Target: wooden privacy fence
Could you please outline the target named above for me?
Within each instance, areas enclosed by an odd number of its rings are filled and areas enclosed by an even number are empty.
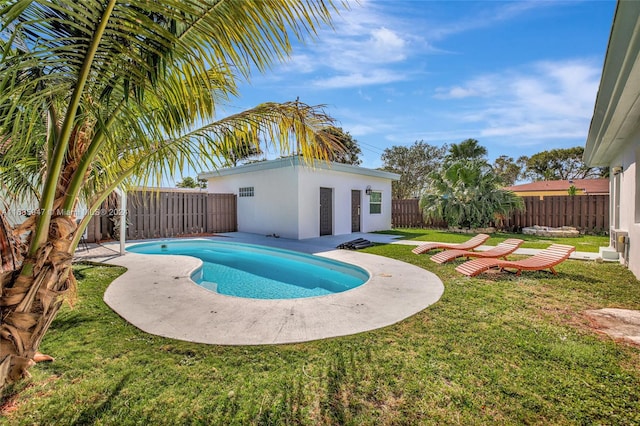
[[[162,238],[189,235],[237,231],[237,203],[235,194],[212,194],[208,193],[164,190],[154,192],[134,190],[127,193],[127,222],[126,239]],[[107,239],[117,239],[119,234],[117,220],[120,208],[113,202],[103,204],[103,209],[94,216],[87,229],[87,241],[92,242]]]
[[[580,196],[546,196],[541,200],[537,197],[522,197],[525,204],[525,211],[512,214],[505,222],[503,228],[518,231],[525,227],[529,227],[535,225],[553,227],[569,226],[585,232],[605,232],[609,230],[609,195],[582,195]]]
[[[446,222],[440,221],[433,221],[425,222],[419,206],[419,199],[407,199],[403,200],[392,200],[392,227],[396,228],[407,227],[441,227],[446,228],[447,226]]]
[[[536,225],[552,227],[571,226],[585,232],[605,232],[609,230],[609,195],[582,195],[580,196],[546,196],[542,199],[529,196],[522,197],[525,204],[525,211],[515,213],[504,220],[501,228],[513,231],[519,231],[524,227],[528,227]],[[418,199],[392,200],[392,224],[393,228],[404,227],[424,227],[428,226],[447,227],[443,223],[431,224],[425,223],[420,211]]]
[[[392,227],[397,228],[424,227],[425,225],[423,217],[419,207],[419,199],[410,199],[398,200],[394,199],[392,202]]]

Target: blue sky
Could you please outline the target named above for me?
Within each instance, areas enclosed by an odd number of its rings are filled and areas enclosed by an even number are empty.
[[[473,138],[488,149],[490,160],[504,154],[515,158],[550,149],[584,145],[594,105],[615,7],[615,1],[441,1],[361,0],[335,18],[334,29],[322,29],[317,40],[294,45],[293,55],[287,63],[275,66],[268,73],[253,75],[250,84],[241,85],[241,96],[233,101],[229,113],[249,108],[265,101],[285,102],[297,99],[311,105],[324,104],[328,113],[357,140],[362,150],[362,167],[382,167],[381,154],[386,147],[412,144],[419,139],[438,146]]]

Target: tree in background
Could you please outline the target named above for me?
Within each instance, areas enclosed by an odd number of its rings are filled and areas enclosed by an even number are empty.
[[[221,154],[223,161],[222,167],[236,167],[240,161],[250,162],[250,160],[263,154],[263,151],[259,140],[250,140],[245,137],[239,137],[233,144],[222,140],[218,148]]]
[[[400,174],[400,180],[392,182],[392,197],[395,199],[405,199],[419,197],[423,192],[428,182],[428,178],[431,173],[439,169],[446,152],[446,147],[439,147],[433,146],[421,140],[415,142],[410,146],[395,146],[385,149],[382,155],[382,160],[384,164],[382,170]]]
[[[176,187],[181,188],[206,188],[207,184],[206,180],[197,180],[191,177],[186,177],[177,183],[176,182]]]
[[[455,163],[462,160],[477,161],[483,161],[487,162],[487,155],[488,153],[487,148],[479,144],[478,140],[474,139],[467,139],[457,144],[453,144],[449,147],[449,151],[445,160],[445,167],[452,163]],[[521,157],[516,160],[506,155],[502,155],[496,158],[492,166],[494,174],[498,175],[504,186],[509,186],[514,184],[522,175],[522,170],[526,157]]]
[[[475,228],[481,228],[491,226],[501,216],[506,216],[517,210],[522,210],[524,206],[523,200],[512,192],[502,189],[502,181],[493,171],[492,167],[483,160],[459,160],[452,163],[447,167],[430,175],[430,183],[427,190],[420,201],[420,207],[426,220],[445,220],[450,227]]]
[[[479,144],[478,140],[474,139],[467,139],[459,143],[450,145],[448,152],[446,156],[446,161],[451,163],[463,160],[478,160],[486,158],[488,153],[487,149]]]
[[[495,159],[493,165],[492,165],[494,173],[499,176],[504,186],[511,186],[515,184],[522,175],[522,173],[526,157],[522,156],[515,160],[511,157],[506,155],[501,155]]]
[[[354,139],[349,132],[345,132],[341,127],[330,127],[323,130],[333,136],[335,140],[337,140],[340,146],[339,149],[334,149],[330,158],[330,160],[338,163],[353,165],[360,165],[362,161],[360,160],[359,156],[362,152],[358,144],[357,140]]]
[[[280,151],[288,152],[294,139],[305,158],[329,158],[332,137],[321,130],[334,124],[321,107],[296,102],[268,103],[216,120],[216,108],[238,94],[239,80],[247,78],[252,70],[262,71],[290,54],[291,39],[315,35],[321,25],[330,23],[335,8],[330,0],[325,2],[275,0],[267,2],[165,0],[157,3],[144,0],[85,2],[60,0],[52,1],[7,1],[0,3],[0,187],[34,193],[39,201],[37,213],[13,230],[0,210],[0,305],[3,311],[0,326],[0,391],[5,384],[27,376],[41,341],[65,298],[74,293],[75,281],[71,268],[72,256],[94,212],[116,187],[152,182],[157,184],[189,167],[214,166],[237,141],[269,141]],[[89,212],[78,224],[75,210],[82,198]],[[325,140],[317,144],[319,134]]]
[[[595,168],[586,166],[582,159],[584,151],[583,147],[580,146],[566,149],[555,149],[538,153],[533,155],[525,160],[525,176],[530,179],[538,181],[541,180],[563,180],[600,178],[608,176],[608,168]]]

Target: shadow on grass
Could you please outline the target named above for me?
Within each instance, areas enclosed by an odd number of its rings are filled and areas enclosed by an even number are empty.
[[[460,274],[460,278],[467,278],[481,281],[502,282],[511,282],[516,284],[521,280],[542,280],[546,281],[551,280],[562,280],[579,278],[580,276],[576,274],[568,274],[564,272],[559,272],[555,275],[549,271],[522,271],[520,275],[518,275],[514,272],[505,270],[501,271],[496,269],[491,269],[491,270],[483,272],[473,277],[466,277]],[[588,279],[585,277],[581,277],[581,279]]]
[[[62,318],[59,317],[55,319],[51,327],[58,332],[64,332],[75,329],[79,326],[83,324],[94,322],[99,322],[94,315],[88,314],[84,314],[73,312],[69,313]]]
[[[88,406],[85,410],[81,412],[78,419],[73,423],[77,425],[89,425],[94,424],[101,418],[104,413],[110,412],[114,399],[121,393],[129,379],[130,374],[126,374],[106,396],[102,403],[92,406]]]

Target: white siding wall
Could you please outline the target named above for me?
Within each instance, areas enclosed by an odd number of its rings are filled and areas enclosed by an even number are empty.
[[[333,235],[351,234],[351,190],[361,190],[361,232],[387,230],[391,228],[391,180],[328,170],[314,169],[300,167],[300,184],[299,188],[300,206],[300,239],[319,237],[319,196],[321,187],[333,189]],[[382,192],[382,214],[369,214],[369,197],[365,194],[366,186],[371,186],[372,190]]]
[[[286,238],[301,239],[318,237],[320,232],[320,187],[331,188],[333,192],[333,235],[351,234],[351,190],[361,190],[361,233],[391,229],[391,180],[382,178],[303,166],[292,166],[209,178],[207,190],[212,193],[238,193],[239,187],[254,187],[254,197],[238,197],[238,231],[267,235],[275,233]],[[382,192],[382,214],[369,214],[369,197],[364,193],[368,185],[374,191]]]
[[[610,165],[611,168],[618,166],[623,166],[623,172],[619,175],[620,183],[619,215],[620,219],[618,229],[629,232],[630,244],[630,250],[627,259],[622,258],[621,262],[628,262],[629,269],[640,279],[640,221],[637,217],[637,211],[640,211],[640,204],[638,196],[640,177],[640,171],[637,159],[640,155],[640,131],[636,131],[624,150],[618,153],[617,157]],[[616,190],[612,194],[611,206],[613,210],[611,216],[612,227],[614,226],[615,210],[615,198]],[[615,180],[614,175],[610,179]]]
[[[297,181],[292,168],[280,168],[250,173],[219,177],[208,180],[208,193],[233,193],[237,195],[240,187],[254,187],[254,197],[238,197],[238,231],[267,235],[276,234],[282,237],[297,239],[298,216],[297,211]]]

